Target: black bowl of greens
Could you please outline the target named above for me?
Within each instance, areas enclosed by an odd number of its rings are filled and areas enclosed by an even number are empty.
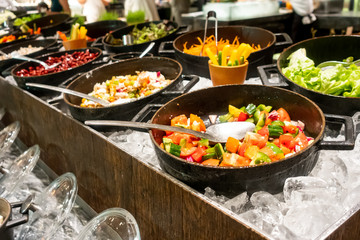
[[[329,113],[347,115],[351,116],[360,109],[360,67],[353,63],[353,61],[360,59],[360,51],[358,47],[360,44],[360,36],[327,36],[306,40],[293,45],[283,51],[277,61],[277,69],[282,80],[288,84],[289,88],[311,99],[318,104],[325,113]],[[342,64],[336,64],[326,67],[318,67],[319,64],[328,61],[332,61],[345,62]],[[261,77],[265,85],[270,85],[268,79]]]
[[[144,51],[151,42],[155,42],[155,45],[150,52],[157,55],[159,46],[162,41],[166,41],[173,40],[176,34],[179,30],[179,25],[175,22],[169,21],[163,20],[165,21],[155,21],[129,26],[122,28],[110,33],[103,37],[102,41],[104,48],[107,52],[115,53],[130,52],[140,52]],[[133,40],[133,44],[124,45],[123,38],[126,35],[131,35]]]

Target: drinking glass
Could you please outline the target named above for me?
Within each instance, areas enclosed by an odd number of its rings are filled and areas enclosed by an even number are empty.
[[[0,166],[0,171],[3,175],[0,179],[0,197],[7,198],[12,194],[17,185],[23,181],[25,176],[33,170],[40,156],[40,149],[38,145],[34,145],[27,150],[18,157],[13,161],[8,169],[4,169]]]
[[[2,130],[0,132],[0,154],[6,152],[10,147],[15,140],[20,130],[20,123],[17,121],[15,121],[15,122],[9,125]]]
[[[91,220],[82,230],[76,239],[77,240],[134,240],[140,240],[140,233],[138,225],[134,217],[127,210],[120,208],[111,208],[104,211]]]
[[[38,240],[39,239],[52,239],[57,230],[64,221],[74,205],[77,193],[77,183],[75,175],[71,173],[65,173],[56,179],[41,193],[35,196],[33,203],[36,211],[30,214],[29,218],[29,222],[22,227],[16,239]]]

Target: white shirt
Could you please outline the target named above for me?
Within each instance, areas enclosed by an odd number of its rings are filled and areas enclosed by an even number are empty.
[[[154,0],[125,0],[124,8],[125,10],[125,15],[127,15],[129,11],[133,11],[132,12],[136,11],[141,10],[145,12],[145,19],[151,21],[155,21],[160,20],[157,10],[156,5]]]
[[[83,13],[86,17],[87,21],[87,23],[96,22],[102,14],[106,12],[105,6],[101,0],[87,0],[85,4],[83,6]]]
[[[297,14],[301,16],[305,16],[310,14],[314,11],[313,0],[290,0],[291,6],[292,4],[293,9]]]

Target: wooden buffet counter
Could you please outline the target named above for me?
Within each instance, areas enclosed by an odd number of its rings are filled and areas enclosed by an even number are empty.
[[[12,85],[0,78],[0,107],[6,107],[7,113],[3,120],[6,125],[16,120],[21,123],[20,140],[28,146],[38,144],[42,150],[41,159],[53,170],[59,175],[66,172],[72,172],[77,176],[79,187],[79,195],[93,208],[98,212],[111,207],[119,207],[124,208],[134,215],[139,225],[142,239],[262,239],[266,237],[236,219],[230,210],[225,209],[210,201],[201,194],[167,174],[140,161],[118,148],[103,135],[69,116],[32,94]],[[356,210],[347,217],[330,227],[328,232],[322,236],[329,239],[356,239],[360,234],[360,212]]]

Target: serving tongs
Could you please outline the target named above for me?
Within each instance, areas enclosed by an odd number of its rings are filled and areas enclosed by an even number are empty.
[[[204,47],[205,46],[205,42],[207,34],[208,20],[208,19],[212,17],[215,18],[215,36],[216,50],[218,54],[218,40],[217,42],[218,36],[218,22],[216,16],[216,12],[214,11],[209,11],[207,15],[205,24],[204,35],[201,50],[200,52],[200,56],[202,56]]]

